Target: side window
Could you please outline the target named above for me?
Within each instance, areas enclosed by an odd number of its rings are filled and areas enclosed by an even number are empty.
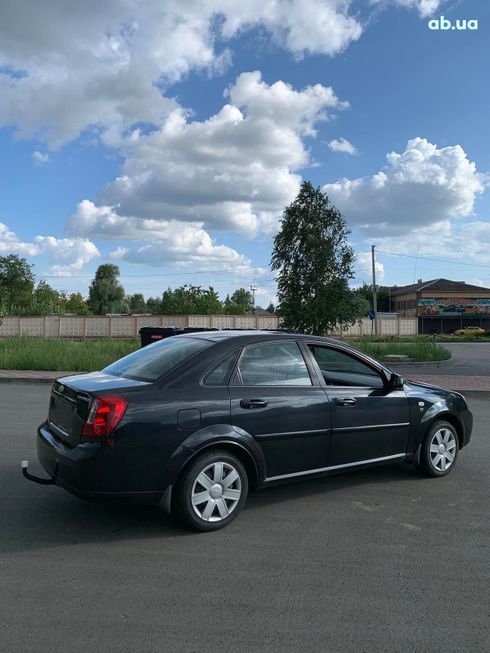
[[[364,386],[378,388],[382,388],[384,385],[382,378],[376,371],[354,356],[333,348],[322,346],[308,345],[321,371],[323,377],[327,385],[334,386]]]
[[[286,341],[284,342],[271,342],[254,344],[245,347],[239,364],[239,371],[243,385],[253,386],[260,385],[272,385],[276,386],[289,385],[295,386],[300,385],[312,385],[306,364],[296,342]]]
[[[207,374],[204,379],[204,385],[209,386],[222,386],[227,385],[228,379],[237,357],[238,352],[235,351],[221,359]]]

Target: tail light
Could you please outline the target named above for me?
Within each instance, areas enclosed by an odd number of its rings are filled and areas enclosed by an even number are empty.
[[[83,435],[101,437],[109,436],[116,428],[120,422],[125,412],[128,403],[126,399],[118,395],[98,396],[93,402],[82,432]]]

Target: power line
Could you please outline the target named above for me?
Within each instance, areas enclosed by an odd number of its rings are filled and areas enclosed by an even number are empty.
[[[157,278],[174,277],[207,274],[226,274],[234,272],[254,271],[260,268],[268,268],[268,264],[216,270],[202,270],[173,272],[150,274],[121,274],[120,279],[139,278]],[[443,263],[447,264],[490,269],[490,265],[457,261],[432,257],[419,256],[418,254],[411,254],[390,252],[383,250],[376,250],[381,254],[396,257],[400,257]],[[95,274],[90,274],[66,275],[44,274],[35,275],[41,278],[66,279],[81,279],[85,278],[92,279]],[[268,279],[260,279],[260,281],[274,281],[275,277]]]
[[[474,266],[472,267],[490,268],[490,265],[471,263],[464,262],[430,257],[424,257],[412,254],[405,254],[389,252],[381,250],[378,250],[378,253],[391,256],[398,257],[404,257],[437,262],[445,263],[453,265]]]
[[[260,265],[252,267],[245,267],[216,270],[205,270],[187,271],[171,273],[149,274],[121,274],[119,278],[159,278],[163,277],[176,276],[200,274],[226,274],[230,272],[246,271],[255,270],[262,267],[268,267],[268,265]],[[38,277],[49,278],[93,278],[94,274],[65,275],[41,274]]]

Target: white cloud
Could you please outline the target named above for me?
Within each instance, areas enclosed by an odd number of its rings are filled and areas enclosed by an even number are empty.
[[[348,14],[352,3],[348,0],[246,0],[228,0],[224,2],[216,2],[215,6],[219,4],[224,15],[223,33],[225,37],[230,37],[247,28],[261,26],[268,30],[276,44],[288,50],[298,57],[308,54],[318,54],[335,55],[342,51],[353,41],[357,40],[362,34],[362,25],[356,17]]]
[[[344,179],[325,185],[323,189],[332,201],[343,212],[350,226],[357,226],[371,236],[385,236],[411,233],[415,229],[455,217],[466,217],[473,213],[475,201],[484,190],[486,177],[476,171],[476,165],[468,160],[466,153],[460,145],[439,148],[421,137],[408,141],[405,151],[401,154],[393,152],[387,155],[388,166],[372,176],[352,180]]]
[[[221,270],[250,267],[250,260],[226,245],[217,245],[200,224],[183,224],[174,222],[167,225],[165,232],[160,233],[159,239],[150,244],[146,244],[136,248],[119,247],[110,254],[111,258],[129,262],[162,267],[168,265],[178,268],[185,268],[191,265],[202,270]]]
[[[393,5],[404,8],[417,10],[421,18],[425,18],[433,14],[440,7],[448,1],[446,0],[370,0],[372,5],[383,5],[381,6]]]
[[[346,0],[299,0],[292,2],[270,0],[243,2],[231,0],[166,0],[165,4],[158,0],[107,0],[88,11],[83,3],[75,5],[54,0],[30,4],[28,21],[23,4],[14,0],[5,0],[0,6],[0,125],[15,125],[22,138],[38,137],[54,148],[77,137],[88,128],[106,129],[113,133],[121,133],[137,121],[158,125],[177,105],[175,101],[162,95],[162,91],[194,69],[206,70],[211,74],[218,74],[230,63],[231,53],[226,44],[240,32],[260,26],[267,30],[277,44],[297,56],[307,53],[336,54],[361,35],[362,28],[357,19],[349,15],[350,2]]]
[[[34,161],[36,165],[40,166],[44,164],[49,161],[49,155],[45,153],[43,153],[38,150],[37,150],[33,152],[32,156]]]
[[[210,270],[221,269],[250,268],[250,260],[228,246],[217,244],[203,228],[203,224],[198,222],[185,222],[174,220],[164,221],[131,217],[121,217],[109,206],[98,207],[87,199],[78,205],[76,213],[71,219],[69,227],[72,232],[81,235],[90,234],[92,237],[128,243],[140,242],[138,247],[119,246],[109,254],[111,258],[124,261],[162,267],[167,266],[178,268],[192,266]]]
[[[257,72],[241,74],[226,93],[231,103],[225,104],[219,112],[205,121],[189,121],[182,109],[172,112],[159,129],[145,136],[135,129],[126,140],[123,149],[126,158],[121,175],[98,194],[96,206],[90,202],[82,202],[70,222],[70,233],[74,235],[116,237],[123,231],[130,233],[130,240],[138,239],[138,231],[157,232],[160,226],[172,221],[199,223],[209,229],[238,231],[251,238],[259,230],[271,232],[277,223],[278,214],[294,198],[302,179],[295,171],[309,163],[309,153],[303,141],[304,136],[314,136],[316,123],[330,118],[333,111],[345,108],[347,104],[339,100],[331,88],[317,85],[297,91],[281,80],[268,86]]]
[[[178,104],[164,95],[172,84],[195,69],[217,75],[230,65],[234,37],[255,28],[262,29],[273,43],[298,58],[314,54],[333,56],[343,51],[361,36],[363,28],[353,0],[178,0],[105,0],[87,9],[86,3],[45,0],[26,4],[17,0],[3,0],[0,6],[0,126],[14,125],[22,138],[36,137],[56,148],[77,137],[86,129],[107,130],[112,138],[136,123],[144,122],[158,125]],[[398,5],[417,9],[421,15],[427,15],[439,5],[438,0],[392,0]]]
[[[490,250],[488,246],[490,239],[490,221],[474,221],[462,223],[456,223],[450,220],[445,220],[429,226],[416,228],[410,234],[409,242],[402,236],[379,238],[377,242],[380,252],[394,254],[418,254],[422,257],[435,258],[454,261],[455,265],[459,262],[481,264],[486,265],[490,264]]]
[[[356,258],[354,266],[354,277],[356,285],[362,285],[362,283],[372,284],[372,256],[370,251],[367,252],[363,252],[356,254]],[[376,259],[375,264],[376,280],[376,284],[380,286],[383,282],[385,277],[385,269],[383,263]]]
[[[39,247],[33,243],[22,242],[14,232],[10,231],[6,224],[0,223],[0,254],[2,255],[15,254],[23,256],[34,256],[40,253],[39,251]]]
[[[100,253],[95,245],[90,240],[81,238],[68,238],[58,239],[52,236],[36,236],[33,241],[39,248],[40,253],[47,255],[49,260],[53,262],[49,269],[50,273],[57,275],[68,275],[80,271],[84,265],[100,255]]]
[[[91,241],[81,238],[72,238],[58,239],[52,236],[36,236],[32,242],[22,242],[14,232],[10,231],[5,224],[0,223],[0,254],[4,255],[11,254],[34,257],[41,255],[46,255],[50,266],[48,271],[53,274],[70,274],[80,271],[85,264],[100,255],[98,249]]]
[[[328,144],[328,146],[332,151],[345,153],[350,155],[354,155],[358,153],[356,147],[345,138],[341,137],[342,138],[331,140]]]

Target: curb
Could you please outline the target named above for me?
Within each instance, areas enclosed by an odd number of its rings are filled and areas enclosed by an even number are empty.
[[[461,394],[466,398],[484,399],[487,395],[490,396],[490,390],[477,390],[471,389],[473,390],[453,390]]]
[[[18,377],[0,377],[0,383],[21,384],[52,384],[56,377],[50,378],[40,378]]]
[[[379,360],[383,365],[392,366],[396,363],[401,367],[406,366],[427,366],[431,365],[433,366],[446,365],[452,362],[452,357],[446,360],[438,361],[419,361],[421,362],[414,361],[384,361],[380,358]]]
[[[62,377],[73,376],[85,373],[81,372],[54,371],[52,376],[28,376],[30,375],[22,376],[9,376],[6,374],[0,374],[0,383],[24,384],[37,383],[47,383],[51,384],[56,379]],[[8,372],[7,370],[3,372]]]

